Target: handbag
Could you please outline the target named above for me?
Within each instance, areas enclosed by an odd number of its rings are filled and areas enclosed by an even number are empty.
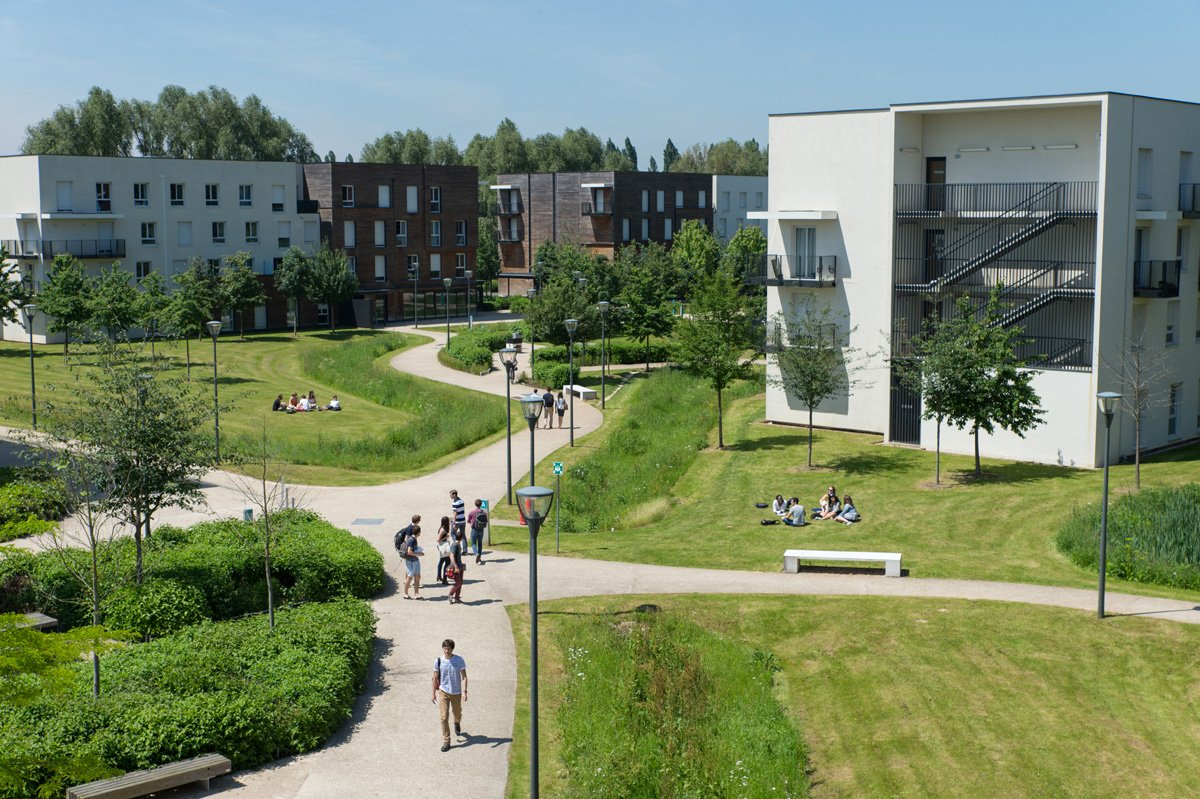
[[[446,567],[445,574],[445,579],[452,582],[456,580],[457,571],[453,565],[451,565]]]
[[[437,545],[437,550],[440,557],[450,557],[450,544],[447,542],[439,542]]]

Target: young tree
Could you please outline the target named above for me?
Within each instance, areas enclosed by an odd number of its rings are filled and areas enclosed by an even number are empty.
[[[719,268],[700,281],[692,298],[690,318],[683,319],[678,326],[680,362],[687,370],[706,379],[717,393],[718,415],[718,446],[724,449],[723,430],[723,392],[732,382],[749,376],[752,360],[742,358],[745,351],[753,345],[751,314],[747,312],[745,301],[736,278],[728,269]]]
[[[305,298],[305,289],[312,260],[304,251],[294,244],[288,250],[274,274],[274,284],[276,291],[287,299],[292,312],[293,336],[297,336],[300,301]]]
[[[30,300],[30,296],[27,284],[22,281],[19,266],[14,262],[10,262],[8,252],[4,246],[0,244],[0,322],[13,322],[18,321],[20,307]]]
[[[333,163],[337,161],[336,153],[332,150],[328,150],[323,160],[326,163]]]
[[[663,266],[670,262],[661,245],[652,244],[644,247],[632,245],[623,248],[618,252],[616,266],[623,276],[624,287],[618,299],[620,306],[619,317],[621,328],[630,338],[644,343],[646,354],[646,371],[650,369],[650,341],[652,337],[670,335],[676,321],[672,313],[668,291],[662,276]]]
[[[649,160],[649,172],[657,172],[659,171],[657,162],[654,156],[651,156]]]
[[[225,269],[221,277],[221,293],[224,301],[223,305],[237,314],[240,339],[244,340],[244,312],[264,303],[266,299],[266,294],[257,276],[251,268],[252,254],[245,251],[239,251],[225,258]]]
[[[673,166],[680,156],[680,153],[676,146],[669,137],[663,150],[662,172],[671,172]]]
[[[759,227],[753,225],[741,227],[729,241],[722,255],[722,260],[738,277],[744,286],[748,277],[757,273],[759,263],[767,251],[767,239]]]
[[[103,327],[110,340],[115,340],[120,336],[124,336],[128,330],[137,320],[136,306],[137,294],[130,282],[130,274],[123,270],[118,262],[102,270],[89,297],[89,325],[94,329]]]
[[[37,304],[48,319],[50,333],[64,332],[64,355],[68,354],[72,335],[80,336],[90,316],[91,283],[88,279],[82,265],[73,255],[63,253],[55,256],[52,268],[37,297]]]
[[[624,144],[622,151],[632,165],[633,170],[638,170],[638,157],[637,152],[629,137],[625,137]]]
[[[497,279],[500,269],[500,258],[498,245],[493,235],[488,235],[495,230],[495,218],[478,218],[480,235],[479,234],[476,258],[477,277],[480,286],[484,286],[490,281]]]
[[[275,514],[284,508],[283,478],[273,482],[273,476],[279,472],[280,461],[268,435],[265,417],[261,426],[260,437],[255,443],[252,449],[243,455],[242,464],[249,476],[235,478],[239,492],[250,505],[258,511],[258,518],[251,530],[254,542],[262,550],[269,626],[273,631],[275,625],[275,609],[272,574],[272,555],[277,533]]]
[[[167,314],[170,303],[170,298],[165,289],[165,282],[160,273],[152,270],[138,282],[137,302],[135,309],[137,322],[143,328],[145,337],[149,337],[152,357],[154,357],[155,340],[160,325]]]
[[[1120,403],[1121,410],[1129,416],[1134,426],[1135,489],[1140,490],[1141,442],[1143,425],[1147,412],[1151,409],[1165,404],[1167,393],[1155,388],[1166,382],[1172,372],[1166,349],[1147,344],[1144,332],[1139,331],[1123,339],[1120,353],[1115,363],[1105,359],[1101,360],[1117,382],[1117,390],[1122,396]]]
[[[190,383],[190,335],[204,336],[206,323],[214,318],[214,314],[219,315],[221,298],[219,267],[194,256],[189,261],[187,270],[174,277],[179,289],[172,294],[163,318],[173,333],[182,337],[185,343],[186,375]]]
[[[348,263],[344,250],[331,248],[327,242],[323,241],[307,274],[307,282],[304,289],[305,296],[315,303],[326,303],[330,309],[328,314],[330,330],[335,331],[335,312],[338,305],[352,297],[359,289],[357,277],[349,270]]]
[[[856,358],[857,350],[849,345],[849,338],[856,328],[847,326],[847,315],[836,313],[828,302],[820,303],[814,293],[810,292],[800,299],[796,315],[790,319],[781,314],[774,316],[768,350],[778,366],[778,374],[769,376],[768,382],[800,400],[808,412],[808,431],[807,466],[812,468],[813,432],[813,411],[824,401],[839,397],[848,397],[857,383],[855,375],[863,366]]]
[[[525,319],[535,340],[565,345],[571,340],[564,326],[565,319],[574,318],[579,322],[574,338],[577,343],[600,335],[600,323],[598,311],[588,300],[586,290],[579,287],[570,272],[564,269],[559,269],[551,273],[538,294],[535,302],[531,303],[525,315]]]
[[[689,291],[717,268],[721,255],[720,245],[711,231],[698,220],[688,220],[683,223],[679,230],[675,233],[670,251],[670,257],[679,280],[676,290],[677,296],[686,296]]]

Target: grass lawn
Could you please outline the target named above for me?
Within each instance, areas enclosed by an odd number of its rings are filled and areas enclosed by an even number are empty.
[[[545,796],[564,796],[563,734],[557,711],[569,673],[560,631],[583,615],[617,623],[639,604],[651,602],[720,635],[772,653],[781,670],[776,676],[776,694],[808,748],[812,797],[1155,797],[1200,795],[1200,730],[1195,713],[1200,628],[1125,616],[1098,623],[1086,613],[1038,606],[952,600],[696,595],[584,598],[540,604],[540,783]],[[528,795],[528,618],[526,605],[509,609],[517,644],[519,679],[507,796]]]
[[[482,394],[394,372],[387,363],[394,353],[426,342],[425,337],[366,330],[347,330],[336,332],[304,332],[297,338],[278,333],[221,338],[218,344],[218,383],[222,400],[234,406],[220,417],[223,450],[256,435],[265,426],[283,461],[291,464],[286,473],[289,482],[319,485],[366,485],[390,482],[436,468],[495,438],[504,428],[503,407]],[[0,342],[0,424],[26,428],[31,424],[28,349],[19,343]],[[61,344],[35,347],[38,400],[40,409],[78,384],[84,369],[64,362]],[[339,394],[344,411],[286,415],[269,411],[274,396],[312,390],[323,405],[333,393]],[[211,402],[212,341],[191,341],[192,379]],[[183,342],[159,342],[155,349],[172,360],[173,369],[167,374],[183,380],[185,350]],[[477,420],[465,435],[466,426],[458,425],[454,436],[444,435],[439,422],[452,416]],[[394,343],[399,347],[384,353],[377,350]],[[83,361],[72,351],[72,361]]]
[[[1067,508],[1100,500],[1102,472],[1007,461],[984,460],[984,479],[971,480],[971,456],[942,455],[944,488],[933,488],[934,452],[881,445],[878,436],[821,430],[815,432],[813,471],[805,466],[806,429],[763,423],[762,394],[726,406],[726,450],[717,450],[713,429],[708,444],[670,491],[623,514],[625,523],[610,531],[561,533],[562,554],[593,558],[696,567],[779,571],[784,548],[850,549],[902,552],[905,570],[918,577],[952,577],[1092,587],[1096,576],[1071,564],[1055,547],[1054,536]],[[815,504],[829,483],[853,495],[865,521],[852,526],[823,521],[798,529],[781,525],[761,527],[760,520],[774,515],[753,505],[781,494]],[[599,431],[545,458],[564,461],[563,494],[572,491],[570,467],[597,448],[626,448],[618,433],[624,414],[643,414],[636,380],[609,402],[605,423]],[[1156,457],[1143,464],[1143,487],[1171,485],[1197,480],[1196,460],[1200,447],[1193,446]],[[1109,579],[1110,589],[1162,596],[1194,598],[1180,590]],[[527,547],[522,530],[499,527],[493,530],[494,541],[517,550]],[[1110,473],[1114,493],[1132,490],[1133,466],[1117,465]],[[662,415],[648,423],[667,427],[681,422]],[[497,518],[515,518],[515,510],[499,505]],[[620,487],[615,485],[603,500],[614,502]],[[709,545],[721,538],[728,546]],[[545,462],[538,474],[550,472]]]

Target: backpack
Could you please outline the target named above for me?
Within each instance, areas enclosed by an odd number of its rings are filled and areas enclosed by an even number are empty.
[[[488,515],[486,510],[482,508],[479,508],[474,520],[473,529],[479,531],[486,529],[489,521]]]
[[[406,541],[408,537],[408,528],[406,527],[396,532],[394,536],[394,548],[403,555],[406,547]]]

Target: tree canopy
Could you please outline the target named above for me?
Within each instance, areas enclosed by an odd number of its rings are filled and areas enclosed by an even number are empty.
[[[357,276],[350,271],[344,249],[332,249],[326,241],[322,243],[307,272],[304,293],[312,302],[327,304],[329,309],[328,318],[331,331],[335,330],[335,317],[337,305],[352,297],[359,287]]]
[[[731,138],[724,141],[709,145],[700,143],[692,145],[676,158],[668,166],[664,163],[664,170],[675,172],[704,172],[725,175],[766,176],[768,171],[768,155],[766,150],[761,148],[754,138],[741,143]],[[664,162],[668,159],[664,151]]]

